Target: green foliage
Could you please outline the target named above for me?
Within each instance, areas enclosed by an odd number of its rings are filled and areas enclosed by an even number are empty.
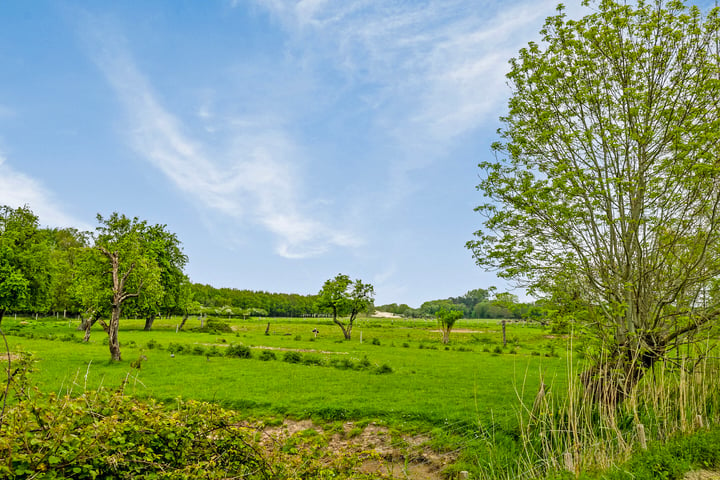
[[[359,279],[352,281],[348,275],[339,274],[333,279],[326,280],[318,295],[317,304],[319,308],[327,309],[332,313],[334,323],[340,327],[346,340],[350,340],[354,322],[358,314],[370,308],[373,304],[374,288],[371,284],[365,284]],[[343,316],[350,316],[345,324],[339,319]]]
[[[252,358],[252,352],[249,346],[238,344],[232,344],[227,347],[225,354],[226,357],[243,358],[245,359]]]
[[[259,360],[265,361],[276,360],[277,357],[274,351],[268,350],[263,349],[260,353],[259,357]]]
[[[38,219],[27,206],[14,209],[7,206],[0,206],[0,322],[5,311],[11,309],[18,310],[28,308],[44,311],[48,307],[46,295],[49,289],[49,274],[48,270],[49,256],[48,244],[38,233]]]
[[[171,411],[153,401],[139,401],[125,395],[121,391],[111,392],[102,389],[74,397],[61,397],[34,392],[32,396],[23,395],[17,403],[9,406],[2,420],[3,434],[0,439],[0,475],[4,478],[63,478],[84,479],[107,478],[146,478],[169,479],[193,478],[222,479],[229,475],[260,479],[271,478],[271,468],[249,443],[252,432],[239,427],[236,415],[215,405],[195,401],[177,402]]]
[[[629,395],[636,381],[674,345],[694,343],[698,331],[713,326],[720,313],[720,294],[717,279],[720,274],[720,185],[716,180],[720,175],[720,110],[719,54],[720,12],[716,7],[703,14],[699,8],[681,2],[604,0],[594,5],[591,13],[577,20],[568,18],[562,8],[541,28],[542,43],[530,42],[512,61],[508,77],[512,92],[499,140],[493,147],[495,159],[479,164],[484,171],[479,188],[487,202],[476,209],[487,219],[468,245],[480,267],[497,270],[500,276],[521,282],[535,292],[548,295],[556,304],[585,307],[580,321],[589,337],[596,340],[600,356],[594,359],[603,369],[622,371],[621,375],[598,377],[599,388],[615,391],[619,400]]]
[[[288,351],[284,353],[283,357],[283,361],[290,363],[301,363],[302,361],[302,356],[300,353],[293,351]]]

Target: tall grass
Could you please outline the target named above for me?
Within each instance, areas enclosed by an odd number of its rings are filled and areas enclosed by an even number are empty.
[[[563,472],[578,477],[583,473],[617,469],[636,452],[647,449],[649,445],[665,442],[673,437],[720,425],[720,360],[702,356],[694,358],[680,357],[675,360],[659,362],[649,371],[620,406],[593,401],[591,392],[581,382],[579,373],[584,366],[569,353],[567,357],[567,383],[556,390],[553,384],[541,386],[532,404],[522,400],[528,397],[520,386],[518,397],[521,407],[518,412],[520,448],[516,466],[502,470],[507,478],[548,478]],[[482,471],[484,478],[498,478],[498,466]]]

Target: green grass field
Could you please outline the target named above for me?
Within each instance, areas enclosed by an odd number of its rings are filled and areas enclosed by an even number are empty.
[[[460,320],[445,346],[435,321],[362,318],[355,324],[352,341],[345,341],[339,328],[328,319],[210,319],[228,324],[230,331],[201,332],[199,320],[190,318],[183,331],[176,332],[178,318],[156,320],[152,331],[143,331],[143,320],[122,319],[119,332],[123,361],[111,363],[105,332],[96,324],[89,343],[80,342],[84,332],[77,331],[78,319],[49,318],[41,319],[5,317],[2,326],[12,352],[31,352],[34,360],[30,381],[42,391],[75,395],[101,387],[117,389],[125,383],[124,391],[139,398],[151,397],[172,405],[177,399],[210,401],[237,411],[248,420],[272,425],[284,419],[309,420],[329,431],[337,431],[344,422],[381,425],[400,435],[426,434],[437,451],[459,451],[466,464],[477,463],[488,435],[511,438],[515,435],[520,398],[531,404],[537,392],[541,378],[562,393],[567,365],[566,340],[551,335],[548,329],[532,324],[507,324],[507,346],[503,348],[501,326],[497,321]],[[235,358],[224,355],[231,345],[250,347],[251,358]],[[131,365],[143,357],[140,368]],[[264,334],[270,322],[269,335]],[[317,339],[312,331],[318,329]]]
[[[565,341],[551,338],[547,330],[535,325],[511,324],[507,327],[508,346],[503,349],[500,325],[493,321],[459,321],[448,345],[443,345],[435,321],[361,319],[355,326],[352,341],[343,341],[341,331],[327,319],[269,319],[229,320],[233,332],[205,333],[195,331],[200,322],[191,318],[183,331],[176,332],[177,319],[157,319],[152,331],[142,331],[142,320],[122,319],[120,335],[124,362],[110,363],[105,333],[96,325],[89,343],[81,343],[76,320],[58,319],[17,319],[9,317],[3,323],[12,351],[32,351],[37,362],[31,379],[45,390],[61,392],[117,386],[127,377],[135,395],[170,401],[178,397],[217,402],[254,416],[277,415],[328,420],[378,418],[394,424],[413,422],[427,426],[504,422],[514,416],[520,389],[531,399],[537,391],[540,377],[563,379]],[[252,358],[246,359],[220,356],[231,343],[252,347]],[[286,351],[299,351],[302,364],[283,361]],[[143,354],[147,358],[138,371],[129,365]],[[263,351],[275,353],[276,360],[260,360]],[[182,345],[184,352],[172,355],[170,346]],[[378,366],[390,366],[392,373],[378,374]],[[316,327],[320,331],[316,339],[311,331]],[[269,320],[270,335],[264,333]]]

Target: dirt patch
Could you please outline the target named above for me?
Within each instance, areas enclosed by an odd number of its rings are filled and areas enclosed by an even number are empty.
[[[429,447],[430,437],[423,435],[401,435],[392,432],[386,427],[371,423],[362,427],[353,422],[344,422],[341,429],[336,427],[329,431],[309,420],[296,421],[285,419],[282,425],[261,428],[262,438],[259,442],[266,448],[280,448],[289,442],[295,444],[304,440],[321,449],[328,463],[340,457],[357,459],[352,470],[359,473],[386,476],[393,478],[409,478],[421,480],[442,480],[442,469],[456,460],[456,452],[444,453],[434,451]]]
[[[21,355],[11,352],[10,353],[10,360],[11,362],[18,361],[21,359]],[[0,353],[0,362],[7,362],[8,360],[8,356],[7,352],[2,352],[4,353]]]
[[[720,480],[720,472],[714,471],[702,470],[698,470],[700,471],[695,471],[687,473],[684,477],[685,480]]]

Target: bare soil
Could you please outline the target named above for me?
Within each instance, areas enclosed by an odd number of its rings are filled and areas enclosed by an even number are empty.
[[[308,420],[297,421],[286,419],[281,426],[263,427],[261,444],[266,447],[281,445],[292,437],[302,436],[302,432],[313,430],[323,438],[325,457],[330,459],[339,455],[356,455],[360,460],[356,473],[381,475],[385,478],[396,478],[424,480],[442,480],[442,469],[456,460],[456,452],[438,453],[428,446],[430,438],[424,435],[404,436],[392,435],[388,428],[372,423],[360,429],[354,422],[347,422],[342,425],[342,431],[327,432],[324,428]]]

